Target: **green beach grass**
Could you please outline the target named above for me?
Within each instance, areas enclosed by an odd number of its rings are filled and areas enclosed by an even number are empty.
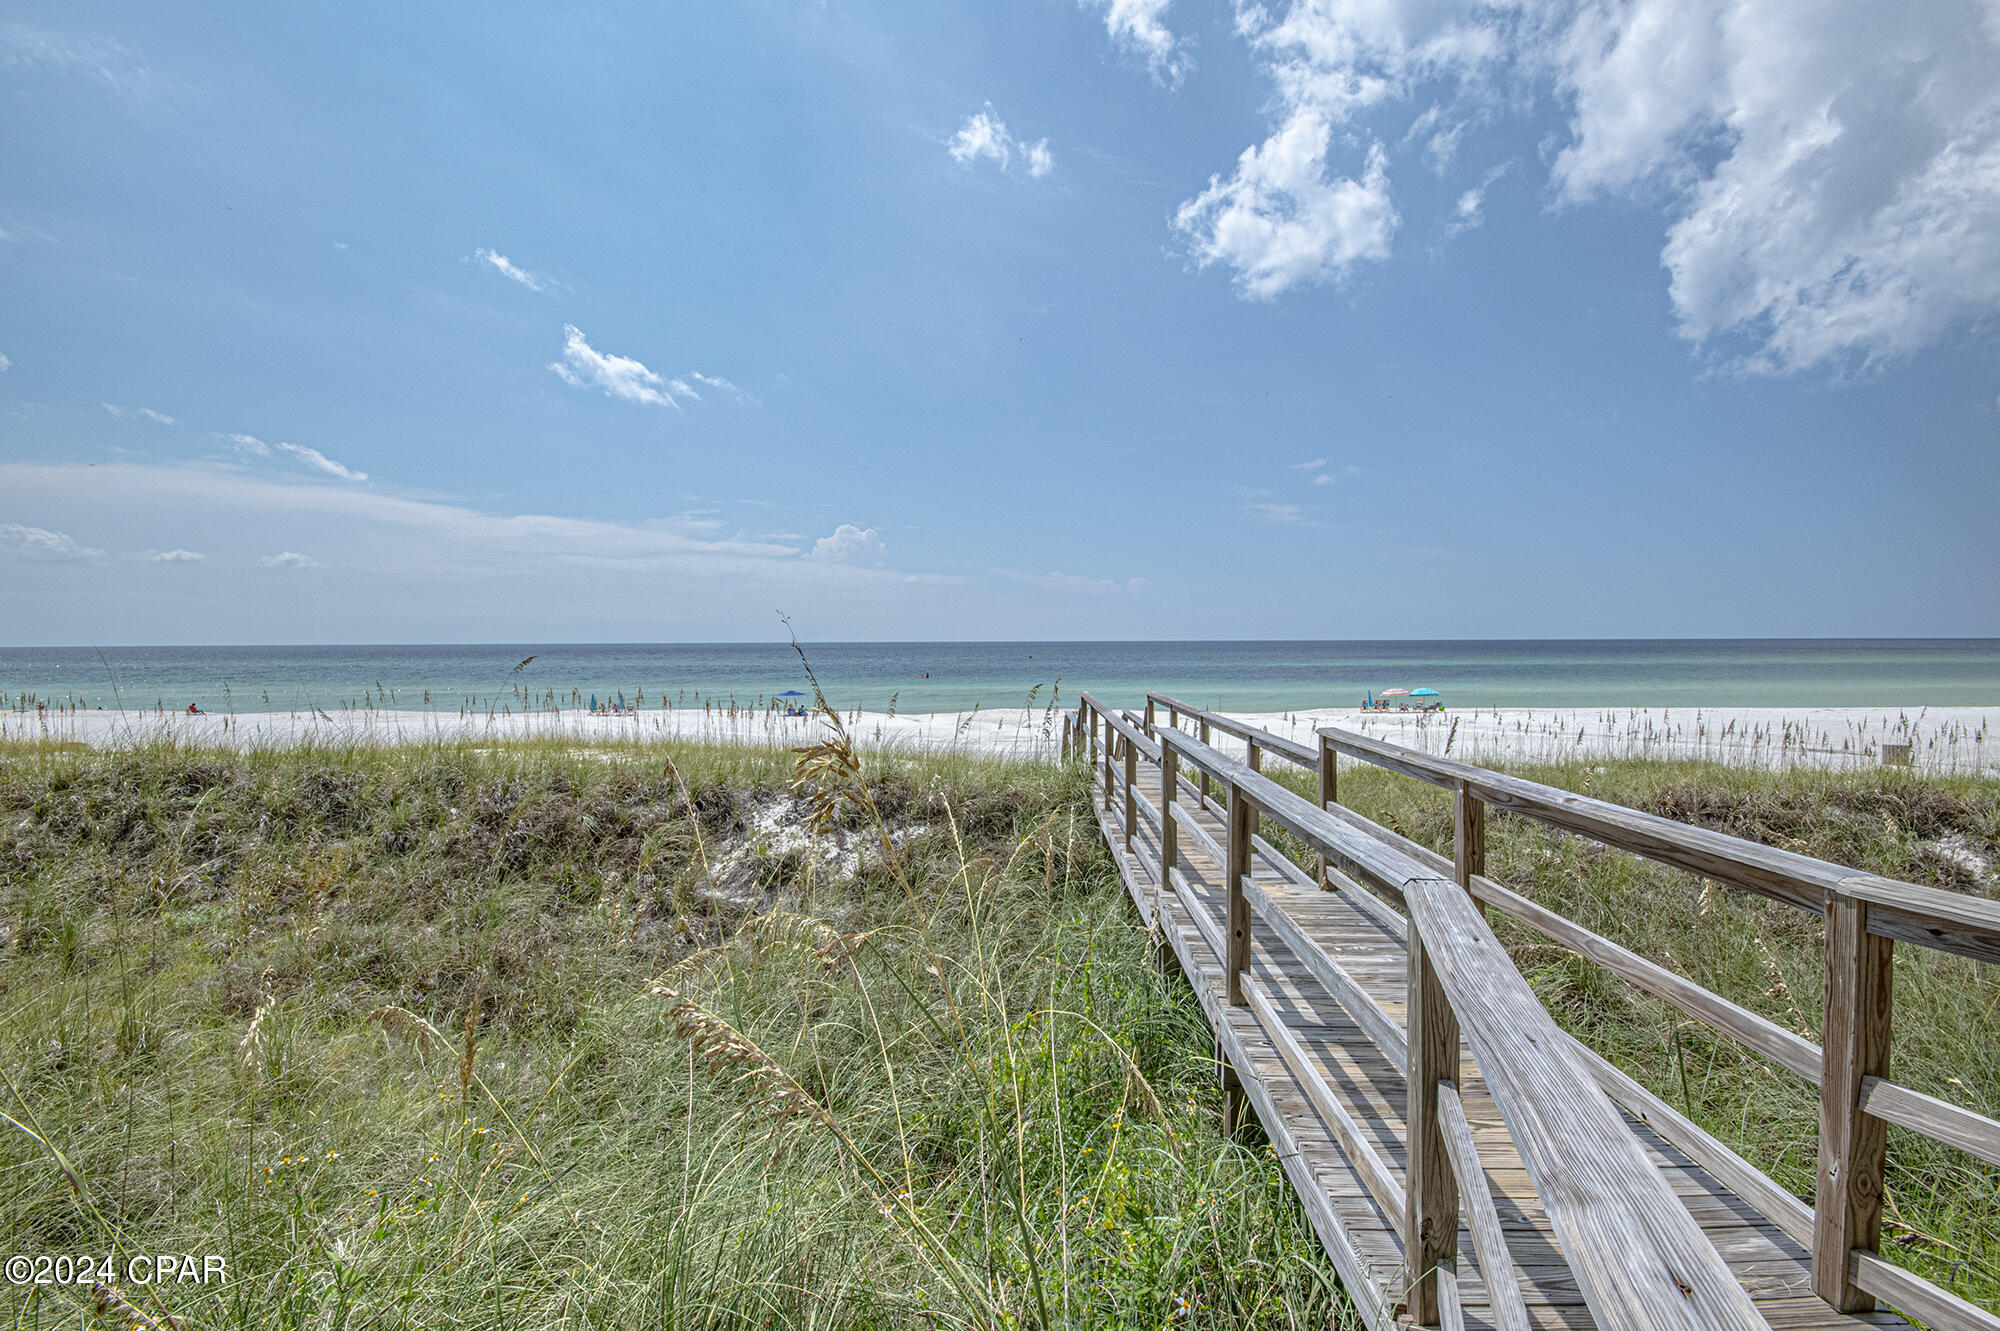
[[[257,1326],[1341,1326],[1340,1296],[1269,1151],[1258,1141],[1225,1141],[1205,1025],[1190,992],[1156,970],[1091,825],[1081,773],[962,760],[870,763],[864,800],[840,752],[821,752],[807,790],[862,859],[852,878],[750,837],[746,815],[790,798],[794,756],[772,751],[536,746],[234,753],[14,749],[0,760],[0,865],[5,865],[0,1233],[9,1252],[222,1255],[228,1284],[7,1289],[14,1325],[68,1328],[101,1303],[107,1325]]]
[[[7,1288],[9,1325],[362,1326],[1354,1326],[1352,1314],[1261,1136],[1225,1140],[1205,1020],[1180,979],[1161,975],[1093,829],[1087,773],[1038,764],[704,747],[533,744],[230,752],[19,746],[0,752],[0,1236],[8,1253],[90,1254],[222,1256],[228,1282]],[[1597,762],[1522,774],[1898,876],[1993,893],[1965,856],[2000,850],[2000,783],[1730,770],[1677,764]],[[1499,815],[1490,824],[1492,871],[1546,903],[1807,1035],[1817,1035],[1819,926],[1806,917]],[[1556,1017],[1803,1196],[1811,1191],[1814,1098],[1805,1086],[1525,931],[1502,933]],[[2000,1299],[2000,1206],[1993,1169],[1895,1133],[1886,1247],[1896,1259],[1988,1306]],[[1897,1077],[1988,1113],[2000,1107],[1999,978],[1974,964],[1899,948]],[[1343,801],[1420,841],[1448,848],[1449,810],[1432,790],[1380,771],[1345,767]],[[786,832],[816,814],[846,858],[813,856]]]

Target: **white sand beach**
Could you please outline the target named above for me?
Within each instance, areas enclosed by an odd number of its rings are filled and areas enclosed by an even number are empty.
[[[2000,776],[2000,707],[1870,708],[1711,708],[1472,709],[1437,713],[1381,713],[1334,709],[1235,715],[1241,721],[1308,744],[1316,728],[1330,725],[1470,762],[1489,763],[1596,756],[1704,760],[1731,764],[1841,768],[1877,765],[1883,742],[1911,744],[1912,766],[1929,772]],[[163,739],[240,748],[321,745],[502,742],[558,738],[580,743],[682,741],[787,747],[814,742],[826,732],[823,721],[754,712],[655,710],[613,717],[579,712],[478,715],[414,711],[212,714],[56,710],[0,713],[0,740],[51,739],[111,748]],[[1000,709],[901,716],[859,711],[844,718],[855,741],[866,748],[1040,759],[1054,755],[1060,740],[1061,716],[1044,710]],[[1240,747],[1218,736],[1219,747]]]

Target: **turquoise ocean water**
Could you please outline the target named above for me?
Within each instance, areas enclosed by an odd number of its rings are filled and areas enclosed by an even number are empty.
[[[841,707],[909,713],[1022,706],[1036,686],[1035,705],[1046,705],[1058,680],[1064,705],[1085,687],[1112,706],[1139,706],[1148,686],[1221,711],[1264,711],[1357,704],[1370,689],[1430,687],[1451,707],[1652,706],[1924,706],[2000,704],[2000,639],[1862,639],[1854,640],[1686,640],[1318,642],[827,643],[805,647],[830,699]],[[622,693],[646,705],[755,704],[785,690],[811,688],[789,644],[522,644],[480,645],[0,648],[0,687],[10,707],[37,700],[88,707],[259,712],[373,706],[440,710],[547,707]]]

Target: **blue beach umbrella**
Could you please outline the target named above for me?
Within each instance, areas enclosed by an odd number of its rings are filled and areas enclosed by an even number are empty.
[[[773,695],[780,698],[799,697],[807,696],[803,693],[796,690],[789,690],[775,695]]]
[[[1433,697],[1440,696],[1437,690],[1425,687],[1412,690],[1409,696],[1416,697]]]

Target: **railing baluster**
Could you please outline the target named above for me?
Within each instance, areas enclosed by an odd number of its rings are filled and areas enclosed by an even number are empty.
[[[1859,1108],[1863,1077],[1887,1077],[1890,1059],[1894,961],[1892,940],[1869,934],[1867,903],[1836,896],[1827,906],[1819,1148],[1812,1261],[1814,1291],[1843,1313],[1873,1310],[1875,1299],[1848,1280],[1850,1249],[1878,1250],[1886,1159],[1886,1123]]]

